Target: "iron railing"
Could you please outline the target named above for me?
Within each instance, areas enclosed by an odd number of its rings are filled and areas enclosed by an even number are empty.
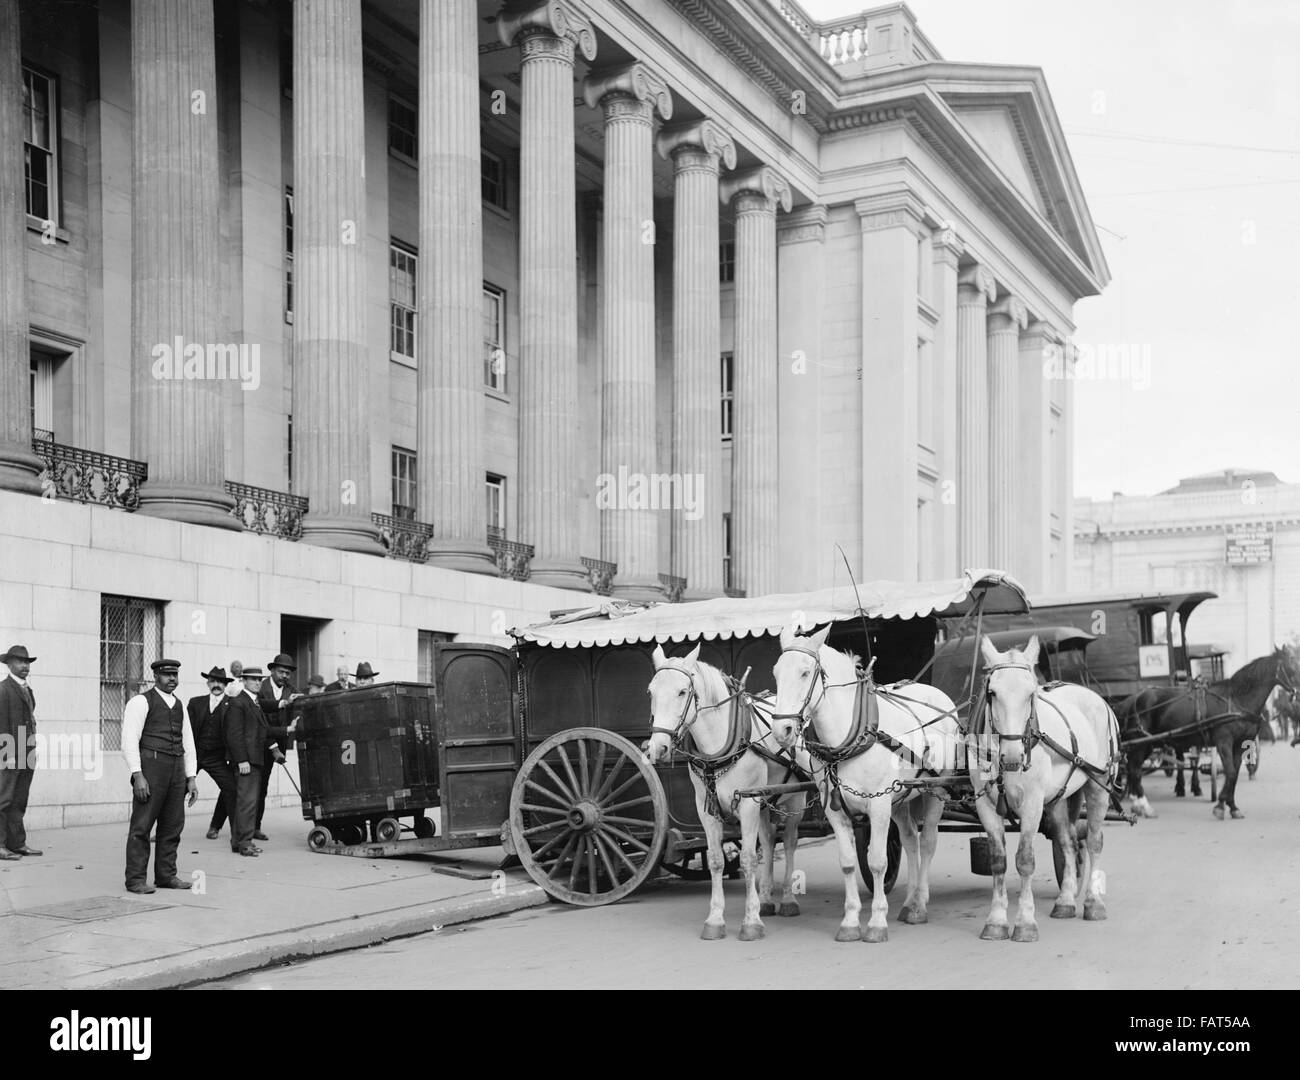
[[[499,577],[520,581],[528,581],[531,570],[531,560],[534,555],[534,546],[507,540],[501,535],[501,530],[489,526],[487,538],[487,543],[494,553]]]
[[[673,603],[680,602],[687,584],[687,578],[668,574],[660,573],[658,577],[665,590],[668,602]]]
[[[33,437],[32,450],[45,463],[40,478],[43,496],[60,498],[86,503],[93,503],[121,509],[129,512],[139,508],[139,487],[148,477],[147,463],[53,442],[53,433],[41,430],[40,435],[50,435],[49,439]]]
[[[428,541],[432,538],[433,528],[430,524],[405,518],[372,512],[372,519],[379,528],[381,540],[389,557],[420,563],[428,559]]]
[[[616,573],[618,564],[584,556],[580,560],[588,571],[588,578],[593,592],[599,595],[606,596],[610,595]]]
[[[231,481],[225,481],[225,492],[236,500],[231,515],[241,522],[245,530],[293,541],[301,539],[304,514],[308,512],[309,500],[305,497]]]

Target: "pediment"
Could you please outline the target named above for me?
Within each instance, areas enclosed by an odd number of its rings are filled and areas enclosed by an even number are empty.
[[[1016,106],[1007,103],[949,102],[964,127],[1014,187],[1045,217],[1052,221],[1055,216],[1046,196],[1041,180],[1042,166],[1034,158],[1034,153]]]

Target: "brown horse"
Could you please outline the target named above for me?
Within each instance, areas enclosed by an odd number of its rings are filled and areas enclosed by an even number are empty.
[[[1235,788],[1247,741],[1258,740],[1262,709],[1274,687],[1279,686],[1293,698],[1300,683],[1296,656],[1287,646],[1277,646],[1271,654],[1249,661],[1229,679],[1206,685],[1203,711],[1198,710],[1196,689],[1189,687],[1156,687],[1141,691],[1120,705],[1125,741],[1148,735],[1181,732],[1161,741],[1178,755],[1180,762],[1174,795],[1184,796],[1181,754],[1187,747],[1212,745],[1217,749],[1224,768],[1224,782],[1214,809],[1214,817],[1223,819],[1225,805],[1234,819],[1245,816],[1235,805]],[[1152,746],[1147,744],[1128,749],[1128,792],[1134,799],[1134,809],[1154,818],[1142,786],[1142,765]],[[1192,795],[1200,796],[1199,776],[1193,770]],[[1226,714],[1225,720],[1212,719]]]

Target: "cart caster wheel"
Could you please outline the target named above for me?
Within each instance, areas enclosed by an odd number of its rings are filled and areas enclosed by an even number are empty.
[[[432,819],[422,815],[415,818],[414,829],[416,837],[420,839],[429,839],[434,837],[436,833],[435,825]]]
[[[392,818],[383,818],[374,824],[374,831],[376,842],[387,843],[395,841],[400,838],[401,827],[397,820]]]
[[[310,849],[314,851],[319,851],[323,849],[332,841],[329,833],[325,828],[319,827],[312,828],[308,835],[307,842]]]

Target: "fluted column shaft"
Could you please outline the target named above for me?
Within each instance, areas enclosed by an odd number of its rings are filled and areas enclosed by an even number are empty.
[[[419,242],[417,368],[418,517],[433,524],[428,560],[436,565],[475,572],[496,573],[495,561],[486,543],[482,329],[482,214],[476,0],[440,0],[420,5],[419,78]]]
[[[133,157],[132,272],[133,405],[132,454],[148,464],[148,479],[140,491],[140,513],[236,529],[240,524],[228,514],[234,503],[225,493],[223,381],[207,370],[208,349],[221,345],[218,326],[220,290],[218,129],[213,6],[204,0],[132,0]]]
[[[959,558],[962,568],[989,566],[988,461],[988,396],[986,315],[988,302],[995,296],[992,277],[980,267],[962,272],[959,278],[957,313],[957,491]]]
[[[740,190],[732,200],[735,219],[735,306],[733,479],[732,496],[734,583],[751,597],[773,592],[776,584],[778,463],[777,450],[776,206],[772,198],[758,191]]]
[[[646,482],[656,468],[653,176],[653,113],[658,89],[670,115],[672,107],[663,83],[640,64],[587,81],[587,101],[603,105],[605,141],[603,219],[604,268],[602,426],[602,482],[608,491],[627,492],[624,476]],[[634,599],[662,599],[663,591],[658,578],[658,511],[670,508],[649,505],[646,500],[602,499],[598,493],[602,558],[618,565],[613,594]]]
[[[360,0],[341,0],[327,5],[312,0],[294,0],[294,93],[295,295],[293,407],[295,442],[295,484],[310,500],[310,512],[304,519],[304,540],[347,550],[381,552],[371,514],[368,416],[370,389],[367,373],[365,242],[364,110]]]
[[[42,462],[31,451],[31,415],[26,274],[26,219],[23,158],[20,152],[24,127],[18,0],[0,0],[0,148],[0,230],[0,488],[35,493],[41,491],[37,478]]]
[[[1018,381],[1019,332],[1026,324],[1025,307],[1012,296],[998,302],[988,313],[989,477],[990,536],[988,541],[992,567],[1015,570],[1018,511],[1019,470],[1023,467],[1019,451],[1018,426],[1020,421],[1018,405],[1019,392]]]
[[[660,135],[659,151],[674,163],[673,254],[673,472],[695,484],[700,510],[688,516],[683,506],[673,510],[674,572],[686,580],[686,599],[702,599],[723,594],[722,465],[717,405],[720,352],[719,214],[719,177],[721,166],[735,166],[735,143],[714,123],[707,121]]]
[[[520,464],[521,540],[535,547],[530,579],[539,584],[586,589],[587,574],[578,557],[577,463],[576,428],[571,418],[578,408],[577,359],[576,232],[573,96],[575,38],[567,21],[575,13],[562,3],[535,8],[517,17],[517,25],[502,21],[501,34],[518,42],[521,54],[522,116],[521,122],[520,281],[521,362],[520,383]],[[565,17],[555,22],[552,7],[561,9]],[[594,57],[594,37],[588,51]]]

